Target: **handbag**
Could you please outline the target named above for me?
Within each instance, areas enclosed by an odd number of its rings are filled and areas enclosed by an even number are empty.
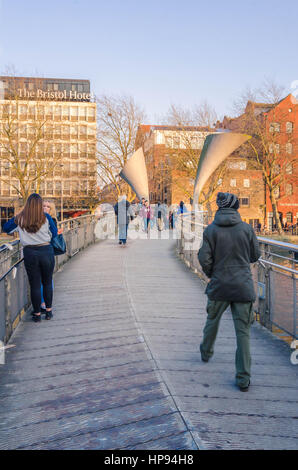
[[[55,256],[63,254],[66,252],[66,243],[64,238],[62,234],[58,234],[57,236],[52,238],[51,243],[51,244],[53,247]]]

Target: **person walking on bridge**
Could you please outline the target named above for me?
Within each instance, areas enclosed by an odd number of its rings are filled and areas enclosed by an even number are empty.
[[[254,320],[253,303],[256,297],[250,267],[250,263],[256,262],[260,256],[259,245],[253,228],[248,224],[242,221],[237,209],[239,208],[239,200],[235,194],[219,192],[216,200],[218,207],[214,220],[205,230],[203,234],[203,244],[198,253],[198,258],[204,272],[210,280],[205,291],[208,297],[207,310],[207,318],[203,333],[203,340],[200,347],[202,361],[207,362],[212,357],[214,350],[214,345],[221,317],[224,312],[230,305],[237,339],[237,347],[235,359],[236,373],[236,383],[241,391],[249,391],[251,373],[250,338],[250,327]]]
[[[114,209],[117,219],[119,244],[125,246],[127,239],[127,234],[130,218],[133,214],[133,212],[130,204],[127,200],[126,195],[124,195],[119,198],[119,201],[115,204]]]
[[[42,283],[46,310],[46,319],[49,320],[53,317],[52,310],[53,284],[52,279],[55,262],[53,248],[51,244],[51,238],[56,237],[58,232],[51,216],[44,211],[42,198],[37,194],[33,193],[29,197],[22,211],[6,223],[2,229],[7,233],[18,231],[20,238],[20,242],[23,247],[24,261],[25,268],[28,276],[31,293],[31,299],[33,307],[33,319],[36,323],[41,321],[41,285]]]

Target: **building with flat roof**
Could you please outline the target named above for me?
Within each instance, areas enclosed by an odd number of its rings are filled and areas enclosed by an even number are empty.
[[[58,212],[63,205],[64,212],[88,209],[90,200],[96,198],[97,182],[96,149],[96,103],[92,101],[90,90],[90,80],[85,80],[27,77],[13,77],[1,76],[0,81],[0,202],[2,223],[12,212],[12,208],[19,206],[30,193],[37,192],[56,203]]]

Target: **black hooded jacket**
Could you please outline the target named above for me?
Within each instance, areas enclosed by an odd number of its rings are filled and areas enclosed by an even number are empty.
[[[250,263],[256,262],[260,256],[259,248],[257,239],[253,229],[250,225],[242,221],[240,216],[237,210],[232,208],[222,208],[217,211],[213,222],[205,230],[203,236],[203,243],[198,253],[198,258],[204,272],[211,279],[206,288],[206,293],[210,300],[220,300],[233,302],[245,302],[254,301],[256,297],[250,267]]]

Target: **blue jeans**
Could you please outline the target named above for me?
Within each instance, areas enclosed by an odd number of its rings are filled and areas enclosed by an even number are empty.
[[[41,304],[45,303],[44,297],[43,296],[43,286],[41,283]],[[52,288],[54,291],[54,284],[52,279]]]
[[[125,224],[120,224],[118,227],[118,233],[119,241],[121,241],[124,245],[126,242],[127,236],[128,224],[124,225]]]

